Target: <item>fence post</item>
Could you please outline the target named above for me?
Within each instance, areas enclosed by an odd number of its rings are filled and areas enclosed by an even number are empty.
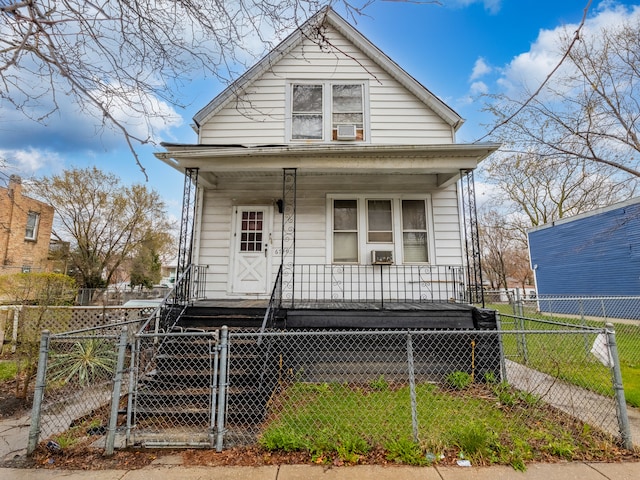
[[[500,315],[499,312],[496,312],[496,327],[498,334],[499,349],[500,367],[501,374],[500,377],[500,381],[504,382],[508,382],[506,364],[503,341],[503,333]]]
[[[216,451],[221,452],[223,448],[224,432],[225,427],[226,393],[227,381],[228,344],[228,327],[224,325],[221,329],[219,368],[220,367],[218,397],[217,406],[218,410],[217,415],[217,428]]]
[[[12,338],[11,345],[11,353],[15,353],[17,349],[18,337],[19,321],[19,317],[22,315],[23,307],[19,306],[15,308],[14,307],[13,316]]]
[[[27,447],[27,455],[31,455],[34,451],[39,441],[41,422],[41,414],[42,404],[46,382],[46,376],[48,353],[50,342],[50,330],[43,330],[41,337],[37,370],[32,409],[31,422]]]
[[[118,348],[117,364],[115,372],[111,404],[111,410],[105,445],[105,455],[109,456],[113,455],[114,451],[115,436],[117,425],[117,421],[120,399],[125,357],[127,342],[127,336],[128,330],[127,326],[123,326],[120,337]]]
[[[629,450],[633,450],[633,445],[632,441],[624,391],[615,334],[613,323],[606,323],[607,344],[609,349],[609,353],[613,364],[612,371],[614,392],[615,396],[618,422],[621,440],[624,447]]]
[[[516,327],[519,332],[520,333],[516,333],[517,345],[518,353],[522,355],[524,364],[528,364],[528,351],[526,335],[525,330],[526,325],[524,317],[517,316],[516,319]]]
[[[520,290],[516,288],[515,293],[515,305],[516,315],[522,317],[524,317],[523,301],[520,294]]]
[[[408,366],[409,379],[412,420],[412,429],[414,442],[419,443],[418,432],[417,405],[415,377],[414,362],[412,342],[411,332],[407,331],[407,344]]]
[[[140,342],[140,337],[135,334],[131,346],[129,385],[128,389],[126,429],[125,440],[126,446],[131,446],[131,440],[132,418],[133,412],[133,405],[134,391],[136,387],[139,366],[136,361],[137,357],[137,353],[139,350]]]
[[[212,350],[210,342],[209,353],[210,368],[212,373],[211,378],[210,425],[210,430],[209,434],[210,442],[210,447],[214,448],[214,432],[216,424],[216,416],[217,412],[216,408],[218,391],[218,382],[219,360],[220,351],[219,350],[219,342],[218,331],[216,331],[212,334],[212,338],[209,342],[215,341],[213,348],[213,362],[211,365],[211,356]]]

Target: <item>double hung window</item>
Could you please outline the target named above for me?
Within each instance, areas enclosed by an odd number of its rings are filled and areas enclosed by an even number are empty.
[[[363,84],[334,84],[332,87],[332,123],[331,127],[332,135],[332,140],[340,140],[344,137],[338,131],[339,127],[352,127],[353,131],[354,137],[345,136],[348,138],[361,141],[364,140],[364,115]]]
[[[351,140],[360,141],[365,140],[365,83],[346,83],[321,82],[317,83],[291,83],[290,118],[290,140],[333,141]]]
[[[30,240],[36,240],[39,221],[39,217],[40,217],[39,213],[33,212],[29,212],[27,218],[25,234],[25,239]]]
[[[294,84],[292,91],[292,139],[300,139],[323,140],[323,85]]]
[[[428,261],[427,230],[425,200],[402,200],[402,227],[403,245],[404,263],[423,263]]]
[[[357,200],[334,200],[333,205],[333,261],[336,263],[358,263],[358,215]]]
[[[331,259],[333,263],[352,263],[367,262],[371,251],[391,250],[398,263],[411,264],[429,262],[429,228],[428,205],[426,198],[404,198],[400,195],[390,198],[378,198],[362,195],[355,198],[330,198],[332,255]]]
[[[367,241],[370,243],[393,243],[392,214],[391,200],[367,200],[367,216],[368,222]]]

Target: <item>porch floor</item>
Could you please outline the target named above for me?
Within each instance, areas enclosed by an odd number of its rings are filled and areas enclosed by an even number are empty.
[[[379,301],[375,302],[350,302],[328,301],[306,301],[298,300],[292,306],[282,307],[291,310],[356,310],[360,311],[375,310],[406,311],[422,311],[427,312],[432,311],[468,311],[474,307],[467,304],[444,302],[407,302],[385,301],[383,305]],[[204,299],[193,302],[193,307],[215,308],[252,309],[267,308],[269,301],[264,299]]]
[[[385,302],[383,306],[380,302],[296,301],[293,306],[284,305],[278,318],[282,328],[373,328],[436,328],[473,329],[473,305],[440,302]],[[248,299],[228,300],[205,299],[193,303],[182,323],[186,324],[188,320],[194,326],[212,325],[257,326],[262,325],[263,315],[269,303],[265,300],[252,300]]]

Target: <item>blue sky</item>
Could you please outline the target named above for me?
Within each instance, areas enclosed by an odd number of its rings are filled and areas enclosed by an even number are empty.
[[[523,79],[533,87],[546,76],[560,57],[554,40],[562,27],[574,31],[581,19],[588,0],[441,0],[441,6],[426,3],[378,0],[365,9],[365,15],[349,21],[383,51],[425,86],[455,109],[467,122],[458,133],[458,141],[471,142],[483,136],[487,129],[480,124],[489,120],[481,112],[482,103],[476,96],[481,93],[498,93],[517,86]],[[64,168],[93,165],[116,174],[126,182],[145,182],[145,178],[121,138],[94,125],[94,120],[83,115],[71,105],[67,105],[44,126],[23,118],[5,104],[0,103],[0,156],[11,164],[0,173],[0,185],[6,183],[7,175],[17,173],[25,178],[58,172]],[[183,120],[172,127],[163,129],[160,140],[194,144],[196,136],[189,126],[192,116],[220,92],[223,86],[211,80],[195,78],[187,81],[178,94],[187,107],[175,111]],[[148,186],[159,191],[174,215],[179,215],[182,196],[183,176],[154,158],[153,153],[157,148],[146,146],[137,149],[149,177]],[[588,27],[614,22],[640,8],[640,1],[593,1],[589,13]]]

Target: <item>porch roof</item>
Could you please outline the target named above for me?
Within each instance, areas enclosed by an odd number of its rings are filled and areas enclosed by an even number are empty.
[[[457,180],[460,170],[474,170],[482,160],[499,148],[499,143],[417,145],[355,145],[351,144],[281,145],[252,146],[161,143],[167,151],[154,154],[157,158],[181,172],[188,168],[198,168],[200,172],[218,175],[244,171],[257,172],[281,172],[283,168],[295,168],[302,172],[361,173],[408,174],[432,174],[438,176],[438,185],[444,186]]]

